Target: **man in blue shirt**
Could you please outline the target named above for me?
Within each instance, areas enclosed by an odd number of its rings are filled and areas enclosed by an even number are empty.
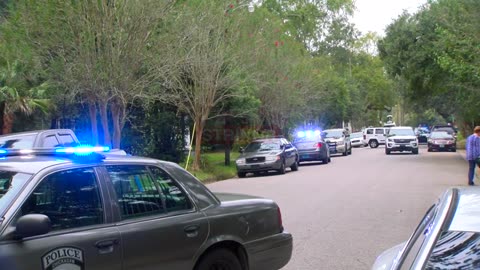
[[[474,133],[467,138],[466,143],[466,159],[467,159],[469,163],[468,182],[469,185],[474,185],[474,181],[473,183],[475,173],[476,161],[479,156],[480,158],[480,126],[476,126],[474,129]]]

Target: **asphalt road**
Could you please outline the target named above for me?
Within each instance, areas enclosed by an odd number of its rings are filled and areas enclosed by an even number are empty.
[[[332,157],[332,162],[327,165],[316,163],[302,165],[298,172],[287,171],[285,175],[273,175],[228,180],[210,184],[209,188],[214,191],[231,192],[256,195],[273,199],[278,203],[281,209],[285,228],[294,235],[294,249],[291,261],[283,270],[353,269],[370,269],[377,255],[387,248],[407,240],[429,206],[434,203],[449,186],[467,185],[467,164],[460,153],[428,153],[425,148],[420,149],[420,155],[401,154],[385,155],[384,149],[381,145],[378,149],[362,148],[355,148],[351,156]]]

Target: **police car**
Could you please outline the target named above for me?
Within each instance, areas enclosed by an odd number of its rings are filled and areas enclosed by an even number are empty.
[[[0,149],[0,269],[30,270],[34,269],[53,270],[76,269],[80,270],[119,269],[171,269],[180,270],[233,269],[279,269],[289,262],[292,251],[292,235],[284,231],[279,206],[271,200],[251,196],[232,194],[213,194],[199,181],[176,164],[153,159],[108,153],[109,148],[80,146],[70,148],[38,149]]]

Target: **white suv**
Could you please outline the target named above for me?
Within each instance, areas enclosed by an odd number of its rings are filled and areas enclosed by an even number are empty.
[[[391,127],[387,133],[387,138],[385,146],[385,152],[388,156],[392,151],[410,151],[414,154],[419,154],[418,144],[418,140],[412,128],[410,127]]]
[[[385,135],[389,127],[368,127],[370,128],[366,128],[363,132],[363,140],[365,145],[369,145],[372,148],[376,148],[380,145],[385,143]]]

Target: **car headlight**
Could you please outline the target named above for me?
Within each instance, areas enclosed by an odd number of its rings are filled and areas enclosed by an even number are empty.
[[[246,160],[245,162],[245,158],[240,158],[236,160],[236,164],[239,165],[245,164]]]
[[[271,162],[271,161],[275,161],[280,159],[281,158],[277,155],[278,156],[267,156],[265,160]]]

